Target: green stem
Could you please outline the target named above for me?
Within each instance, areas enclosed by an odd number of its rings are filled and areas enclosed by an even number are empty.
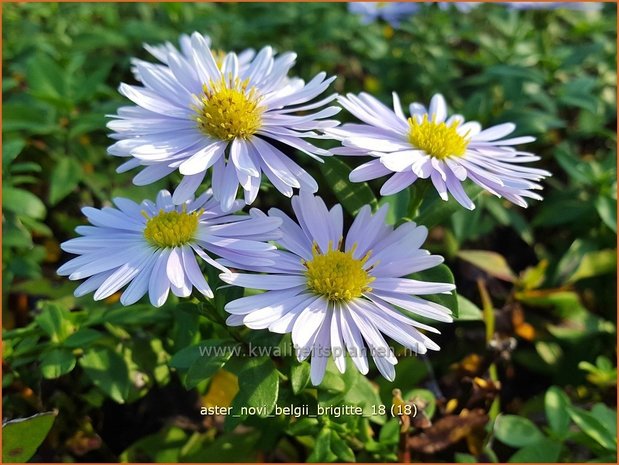
[[[422,204],[427,190],[429,186],[429,181],[419,180],[415,184],[413,188],[413,196],[412,196],[409,208],[409,215],[408,215],[411,219],[415,219],[419,215],[419,210]]]

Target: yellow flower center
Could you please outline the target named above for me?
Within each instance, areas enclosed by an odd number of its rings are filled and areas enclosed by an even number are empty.
[[[465,136],[460,135],[457,131],[457,121],[448,126],[445,122],[439,123],[429,120],[426,113],[420,123],[413,117],[408,119],[410,130],[408,136],[409,142],[415,147],[422,150],[432,157],[439,159],[443,159],[454,156],[459,157],[464,155],[469,142]]]
[[[333,250],[330,242],[328,252],[322,255],[315,244],[312,252],[313,256],[311,260],[302,262],[306,268],[307,284],[309,289],[331,301],[349,301],[360,296],[365,292],[371,291],[369,285],[375,278],[370,276],[363,266],[370,256],[370,251],[362,259],[354,259],[353,254],[356,246],[346,252],[338,250]]]
[[[203,94],[200,98],[202,106],[196,108],[196,120],[201,131],[212,138],[224,141],[230,141],[236,138],[248,139],[259,130],[262,125],[262,117],[265,107],[260,105],[261,98],[254,87],[248,89],[249,80],[241,81],[238,78],[231,82],[223,78],[218,82],[210,82],[209,86],[203,85]]]
[[[198,226],[199,217],[204,211],[195,211],[187,214],[184,210],[180,212],[176,211],[165,212],[161,209],[158,214],[152,217],[148,217],[145,212],[141,212],[148,220],[144,232],[144,236],[149,243],[158,248],[177,247],[188,243],[193,239]]]

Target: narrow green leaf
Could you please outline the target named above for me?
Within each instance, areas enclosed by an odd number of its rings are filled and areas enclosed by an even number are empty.
[[[378,203],[376,198],[368,184],[364,182],[358,183],[351,182],[348,177],[350,173],[351,169],[345,162],[338,158],[334,157],[325,158],[325,163],[321,165],[321,170],[327,183],[331,188],[335,195],[346,211],[352,215],[356,215],[360,208],[367,204],[374,210],[377,208]]]
[[[610,432],[597,418],[590,413],[577,407],[571,406],[568,411],[570,417],[585,434],[594,440],[603,447],[608,450],[616,451],[617,447],[617,437]]]
[[[63,156],[56,164],[51,173],[50,181],[49,200],[50,204],[55,205],[61,200],[71,193],[75,189],[83,175],[83,171],[81,166],[77,160],[68,156]]]
[[[292,365],[291,370],[290,378],[292,389],[294,394],[299,394],[307,385],[310,379],[310,364],[304,361],[297,364]]]
[[[569,415],[567,410],[571,403],[570,399],[560,387],[552,386],[545,394],[545,411],[551,430],[560,438],[564,438],[568,432],[570,421]]]

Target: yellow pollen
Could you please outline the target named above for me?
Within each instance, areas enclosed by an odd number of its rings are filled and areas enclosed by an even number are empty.
[[[144,216],[148,218],[144,232],[144,236],[149,243],[158,248],[177,247],[188,243],[193,239],[198,226],[198,219],[204,211],[200,210],[187,214],[184,210],[180,212],[176,211],[165,212],[161,209],[158,214],[149,218],[144,211],[142,212]]]
[[[255,88],[248,88],[249,84],[248,80],[241,81],[238,77],[234,81],[223,78],[218,82],[211,82],[203,87],[203,93],[200,99],[201,105],[194,108],[196,112],[196,120],[201,131],[212,138],[224,141],[230,141],[236,138],[248,139],[259,130],[262,125],[262,117],[265,107],[260,104],[261,98]]]
[[[457,121],[448,126],[445,122],[439,123],[428,120],[427,113],[419,124],[416,118],[412,117],[408,119],[410,130],[408,136],[409,142],[415,147],[422,150],[433,157],[441,160],[452,156],[459,157],[464,155],[469,142],[466,138],[468,133],[463,136],[457,132]]]
[[[313,256],[311,260],[302,262],[306,269],[307,284],[309,289],[331,301],[349,301],[360,296],[366,292],[371,291],[369,285],[375,278],[370,276],[363,266],[370,257],[370,251],[362,259],[357,259],[352,256],[357,245],[347,252],[332,249],[332,245],[330,241],[328,251],[322,255],[315,244],[312,252]]]

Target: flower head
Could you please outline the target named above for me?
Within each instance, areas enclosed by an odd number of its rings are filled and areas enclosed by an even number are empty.
[[[505,5],[514,10],[551,10],[562,9],[582,11],[597,11],[603,8],[603,2],[551,2],[529,1],[527,2],[505,2]]]
[[[120,85],[120,91],[138,106],[121,107],[108,127],[114,131],[111,137],[118,141],[107,149],[111,155],[130,158],[117,171],[143,167],[142,171],[133,178],[136,185],[149,184],[177,170],[184,176],[173,194],[173,202],[180,205],[194,194],[204,179],[206,172],[212,168],[212,193],[226,212],[232,209],[240,186],[247,204],[252,203],[257,196],[263,172],[279,191],[288,196],[293,195],[293,188],[305,188],[315,193],[318,187],[314,179],[275,144],[299,150],[320,161],[331,153],[308,142],[306,138],[322,138],[316,131],[339,125],[338,121],[325,119],[335,115],[340,109],[334,105],[315,112],[310,112],[335,99],[335,94],[316,102],[310,102],[324,92],[333,80],[321,72],[307,84],[301,79],[287,76],[297,56],[289,52],[276,56],[270,47],[263,48],[243,66],[238,55],[232,52],[225,54],[218,63],[205,37],[195,32],[191,37],[181,38],[181,52],[170,45],[151,50],[164,64],[152,64],[139,60],[134,63],[143,86]],[[301,117],[293,114],[299,111],[305,112]]]
[[[363,93],[358,96],[351,94],[339,99],[343,106],[365,124],[346,124],[338,128],[328,129],[328,133],[342,142],[343,146],[331,152],[343,155],[360,156],[369,155],[375,159],[356,168],[350,174],[350,181],[360,182],[392,174],[381,188],[381,195],[389,195],[401,191],[420,179],[430,179],[442,199],[447,201],[449,192],[464,207],[472,210],[476,207],[464,190],[461,183],[468,179],[490,192],[523,207],[528,206],[524,198],[542,199],[539,195],[531,191],[543,188],[537,183],[551,174],[543,170],[522,165],[539,159],[538,155],[518,150],[512,146],[533,141],[534,137],[503,138],[515,130],[516,126],[509,122],[483,130],[479,123],[472,121],[466,122],[460,114],[448,117],[445,99],[439,94],[433,96],[428,109],[418,103],[410,104],[410,118],[404,115],[397,94],[393,93],[393,111],[370,95]]]
[[[364,24],[372,23],[380,19],[382,19],[394,27],[399,26],[401,20],[418,12],[420,8],[420,4],[413,2],[349,2],[348,7],[349,11],[359,15]]]
[[[105,299],[129,283],[120,300],[123,305],[132,305],[148,292],[151,304],[158,307],[166,301],[170,290],[179,297],[188,297],[194,288],[207,297],[213,297],[213,293],[202,273],[195,256],[222,271],[228,270],[212,258],[207,252],[226,259],[231,264],[270,265],[272,261],[274,247],[263,242],[279,236],[278,229],[281,220],[268,217],[254,208],[249,215],[233,215],[224,213],[208,191],[196,199],[187,201],[181,205],[174,205],[170,193],[164,190],[159,193],[155,202],[146,200],[139,204],[125,198],[114,198],[115,207],[93,208],[87,207],[82,210],[90,222],[91,226],[80,226],[75,230],[83,236],[63,242],[61,249],[80,256],[62,265],[58,271],[59,275],[68,275],[71,280],[87,279],[75,291],[76,297],[95,291],[94,300]],[[232,209],[240,210],[242,202],[236,201]]]
[[[369,205],[362,208],[348,231],[344,234],[342,209],[339,204],[328,210],[322,199],[302,190],[299,196],[293,197],[292,204],[298,224],[279,209],[270,209],[269,217],[282,219],[281,236],[274,265],[241,267],[246,270],[267,272],[269,274],[224,273],[220,276],[225,282],[239,286],[264,290],[263,294],[245,297],[228,303],[225,308],[231,315],[227,320],[230,325],[244,325],[253,329],[266,329],[278,333],[291,333],[299,361],[311,356],[311,381],[318,385],[323,378],[328,357],[333,356],[336,365],[342,373],[345,369],[345,352],[349,353],[357,369],[365,374],[369,370],[366,352],[371,354],[381,374],[390,380],[394,379],[397,360],[382,333],[418,353],[425,353],[428,349],[439,350],[438,346],[419,330],[438,332],[433,328],[412,319],[413,313],[444,322],[452,321],[450,309],[423,299],[417,295],[448,293],[454,289],[453,284],[424,282],[406,278],[409,274],[431,268],[444,260],[420,248],[427,235],[427,228],[408,222],[394,229],[385,223],[387,205],[372,215]]]

